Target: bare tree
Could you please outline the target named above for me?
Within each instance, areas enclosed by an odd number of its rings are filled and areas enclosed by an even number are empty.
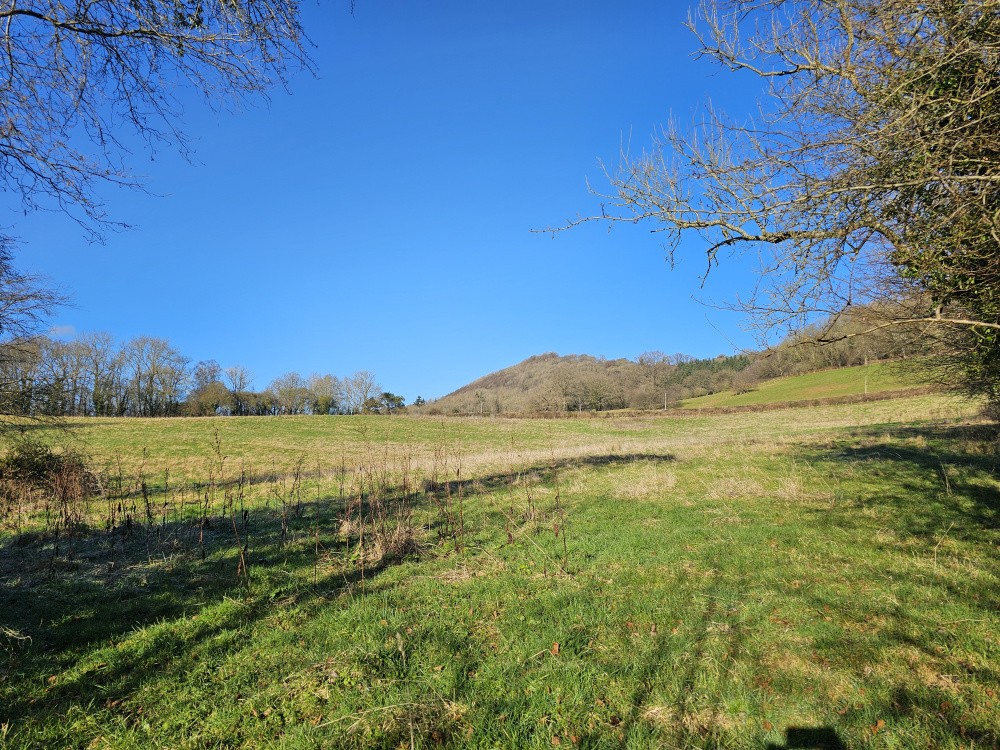
[[[254,379],[250,371],[246,368],[240,365],[236,365],[225,369],[224,373],[230,390],[235,393],[249,391],[252,385]]]
[[[298,372],[292,372],[280,376],[274,379],[269,386],[269,390],[275,395],[279,413],[284,414],[300,414],[305,410],[308,399],[308,390],[306,382]]]
[[[35,411],[29,405],[33,398],[33,391],[24,391],[26,387],[34,387],[34,375],[28,378],[24,368],[31,362],[37,363],[39,339],[47,326],[46,321],[56,308],[66,303],[65,297],[42,277],[18,272],[13,266],[7,240],[0,236],[0,427],[9,424],[2,416],[13,414],[31,414]]]
[[[323,414],[328,415],[339,411],[343,397],[343,388],[339,379],[335,376],[329,374],[320,376],[317,372],[308,377],[308,387],[310,403],[310,411],[314,414]]]
[[[345,403],[349,413],[361,413],[364,409],[364,405],[368,400],[377,396],[382,390],[376,379],[375,375],[369,371],[359,371],[344,379]]]
[[[754,118],[742,122],[708,106],[701,121],[688,129],[673,121],[644,152],[623,151],[618,166],[605,170],[612,187],[600,214],[572,221],[655,222],[671,262],[683,235],[699,235],[706,247],[706,273],[728,256],[747,254],[759,277],[747,292],[724,306],[744,312],[764,344],[777,335],[825,319],[812,341],[826,342],[892,327],[966,349],[966,362],[997,382],[1000,341],[1000,52],[1000,4],[995,0],[820,0],[752,2],[705,0],[688,24],[700,43],[699,53],[724,69],[758,77],[766,86],[762,107]],[[844,315],[867,324],[853,331],[840,328]]]
[[[216,106],[231,107],[253,98],[276,83],[284,84],[290,68],[310,68],[296,3],[290,0],[231,2],[224,0],[150,0],[141,4],[101,0],[86,3],[61,0],[0,0],[0,20],[4,25],[4,54],[0,55],[0,109],[4,114],[0,130],[0,173],[6,190],[20,197],[22,209],[55,208],[71,214],[95,235],[108,220],[94,189],[101,183],[140,186],[139,180],[125,162],[128,151],[120,139],[123,126],[131,128],[152,148],[175,144],[186,154],[190,143],[180,126],[181,102],[178,94],[187,88]]]
[[[254,378],[248,369],[238,364],[225,369],[224,373],[230,394],[230,414],[243,416],[257,413],[259,405],[257,395],[251,392],[252,385]]]
[[[85,411],[91,414],[103,416],[111,416],[119,413],[118,398],[122,391],[121,359],[118,354],[114,338],[108,332],[83,333],[76,339],[85,372],[85,380],[89,389],[89,402]]]
[[[0,120],[0,183],[7,194],[17,196],[24,212],[41,208],[62,211],[77,220],[94,239],[108,226],[116,226],[104,212],[97,190],[100,183],[141,188],[141,181],[128,165],[129,153],[121,138],[129,128],[152,150],[175,144],[187,156],[191,139],[181,130],[182,92],[189,91],[218,108],[233,108],[256,97],[275,84],[284,85],[289,71],[311,67],[298,17],[298,4],[290,0],[230,2],[226,0],[150,0],[143,2],[40,0],[0,0],[0,21],[3,25],[3,52],[0,56]],[[39,278],[14,272],[10,260],[14,241],[7,226],[0,226],[0,355],[12,354],[65,299]]]
[[[139,416],[169,416],[176,413],[183,396],[184,387],[188,374],[187,368],[189,360],[170,345],[168,340],[149,336],[139,336],[128,341],[122,348],[122,354],[129,371],[128,391],[131,402],[129,413]]]

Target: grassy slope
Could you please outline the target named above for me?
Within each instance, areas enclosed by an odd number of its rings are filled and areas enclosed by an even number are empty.
[[[738,406],[833,397],[865,393],[865,378],[867,370],[867,392],[872,393],[905,388],[915,384],[889,366],[875,363],[868,367],[857,367],[826,371],[791,377],[779,378],[761,383],[754,391],[738,395],[730,391],[686,400],[681,407],[688,408]]]
[[[466,472],[480,475],[489,491],[469,485],[465,499],[468,536],[464,551],[432,532],[438,522],[429,501],[418,502],[430,527],[425,554],[367,571],[364,588],[334,523],[337,501],[320,502],[321,540],[329,554],[317,562],[308,529],[315,507],[292,519],[289,541],[280,549],[266,513],[250,524],[251,595],[234,584],[237,554],[220,526],[203,562],[190,533],[174,528],[174,547],[149,554],[151,538],[136,535],[118,545],[118,571],[85,576],[87,555],[107,552],[79,539],[76,559],[45,574],[54,544],[24,550],[9,537],[0,541],[0,624],[31,637],[31,641],[0,640],[0,747],[410,747],[592,747],[804,747],[801,726],[836,735],[847,747],[969,747],[1000,743],[1000,632],[995,617],[1000,591],[995,457],[952,420],[969,407],[937,396],[907,400],[764,414],[665,420],[444,423],[409,420],[279,420],[266,429],[250,420],[218,420],[228,449],[262,461],[286,443],[321,451],[330,445],[360,456],[359,425],[392,444],[432,454],[428,441],[456,452],[460,433]],[[118,448],[133,462],[146,442],[163,454],[194,462],[212,420],[134,422],[139,439],[123,442],[122,424],[86,427],[96,454]],[[555,488],[547,457],[550,429],[565,504],[569,577],[552,574],[564,542],[553,534]],[[521,513],[530,488],[540,517],[507,527],[496,506]],[[513,453],[532,464],[523,487],[504,482]]]

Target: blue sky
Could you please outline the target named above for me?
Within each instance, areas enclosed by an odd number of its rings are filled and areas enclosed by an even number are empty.
[[[187,163],[174,150],[135,152],[132,163],[147,179],[150,194],[104,189],[108,212],[137,228],[90,245],[76,224],[57,214],[11,215],[15,233],[24,240],[20,266],[47,275],[70,292],[76,304],[52,321],[61,330],[105,330],[122,339],[141,334],[165,337],[192,359],[248,366],[260,388],[284,372],[349,374],[362,368],[375,372],[384,388],[412,398],[440,396],[482,375],[546,351],[627,357],[654,349],[709,357],[753,344],[732,316],[692,301],[692,294],[725,299],[746,282],[745,268],[725,266],[698,290],[704,250],[694,240],[683,247],[681,266],[671,271],[652,226],[585,226],[551,236],[530,231],[600,210],[586,183],[605,188],[597,159],[613,160],[623,137],[642,147],[671,115],[687,121],[708,98],[737,114],[751,111],[760,90],[753,80],[736,78],[692,57],[697,41],[682,25],[689,7],[685,2],[397,2],[358,0],[353,16],[347,1],[303,7],[319,78],[300,73],[291,82],[291,94],[274,90],[266,106],[218,115],[191,97],[183,123],[196,140],[196,164]]]

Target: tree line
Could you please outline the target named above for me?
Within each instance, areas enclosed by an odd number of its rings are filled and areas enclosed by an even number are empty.
[[[277,377],[261,390],[255,390],[253,374],[240,364],[224,368],[213,359],[194,363],[166,339],[140,335],[119,343],[109,332],[83,333],[67,341],[43,336],[9,342],[0,347],[0,414],[61,417],[68,416],[162,417],[223,415],[254,416],[298,414],[393,414],[405,411],[404,398],[382,389],[374,373],[363,370],[344,377],[315,373],[306,377],[294,371]]]
[[[492,414],[517,412],[600,411],[619,409],[653,410],[672,407],[682,400],[727,391],[746,392],[754,389],[761,381],[829,369],[857,366],[876,361],[911,359],[924,364],[931,350],[925,337],[905,335],[903,329],[885,329],[862,336],[850,335],[867,327],[871,311],[860,309],[854,317],[844,316],[833,324],[823,321],[795,332],[768,350],[698,359],[685,354],[667,354],[661,351],[647,351],[634,358],[609,359],[585,355],[560,356],[553,352],[533,356],[516,365],[486,376],[438,400],[428,402],[422,413],[435,414],[464,413]],[[835,331],[839,339],[821,346],[813,345],[818,328]]]

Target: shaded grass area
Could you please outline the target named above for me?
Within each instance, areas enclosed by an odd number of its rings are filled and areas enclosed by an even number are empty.
[[[832,370],[764,381],[752,391],[740,394],[730,391],[685,400],[681,407],[687,409],[753,405],[824,398],[890,391],[919,385],[918,381],[911,381],[894,364],[872,364],[872,365]]]
[[[444,534],[431,497],[419,492],[413,499],[426,546],[417,555],[369,563],[364,578],[339,527],[339,498],[304,503],[282,539],[277,508],[256,515],[246,534],[250,592],[236,576],[240,553],[225,522],[213,520],[204,560],[189,523],[122,536],[111,568],[106,534],[78,538],[75,559],[49,571],[54,540],[2,540],[0,734],[4,747],[609,747],[990,747],[1000,743],[1000,625],[1000,516],[994,431],[981,425],[943,423],[828,425],[830,411],[796,415],[813,421],[811,432],[788,439],[727,418],[725,439],[701,440],[634,429],[627,451],[588,450],[533,464],[515,481],[504,471],[482,472],[463,481],[467,536]],[[568,516],[557,537],[556,480]],[[565,537],[568,576],[560,573]]]

